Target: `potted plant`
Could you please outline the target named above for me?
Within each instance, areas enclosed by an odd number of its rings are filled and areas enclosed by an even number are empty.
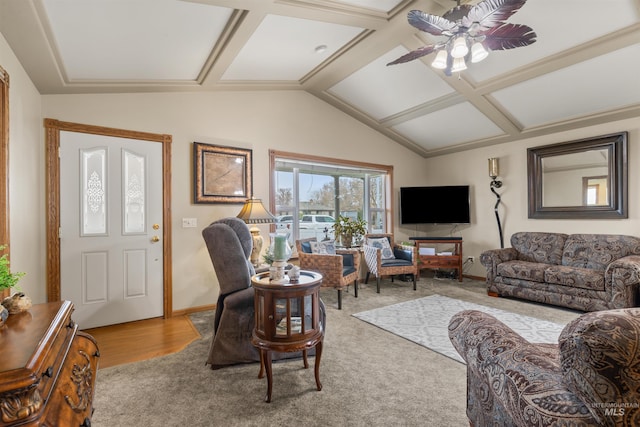
[[[14,288],[17,290],[19,290],[18,282],[25,273],[21,272],[13,273],[10,270],[10,262],[6,253],[4,253],[0,258],[0,294],[8,289]],[[0,251],[2,251],[7,247],[4,245],[0,245]]]
[[[271,252],[271,248],[269,248],[263,255],[263,261],[270,266],[273,264],[274,260],[274,256],[272,250]]]
[[[335,223],[334,222],[333,228],[335,236],[339,236],[343,246],[349,248],[352,246],[354,240],[357,241],[366,233],[366,221],[359,217],[355,219],[340,215]]]
[[[0,326],[2,326],[6,320],[9,314],[14,314],[29,308],[31,307],[31,300],[22,293],[21,292],[2,300],[2,304],[0,307]],[[12,288],[19,290],[18,282],[25,273],[21,272],[13,273],[10,270],[8,255],[5,252],[0,258],[0,295]],[[4,245],[0,246],[0,251],[4,250],[7,246]]]

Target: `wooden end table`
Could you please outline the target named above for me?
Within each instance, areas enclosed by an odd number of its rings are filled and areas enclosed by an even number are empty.
[[[263,378],[265,370],[267,375],[267,389],[266,402],[271,402],[272,390],[272,351],[285,352],[302,352],[305,368],[308,368],[307,350],[315,348],[315,379],[318,392],[323,388],[319,376],[319,371],[324,333],[324,326],[321,322],[319,290],[322,282],[322,275],[318,273],[309,271],[301,271],[299,280],[281,284],[271,284],[268,271],[254,275],[251,280],[255,291],[255,326],[252,336],[252,343],[260,350],[260,371],[258,377]]]
[[[446,268],[456,269],[458,273],[458,278],[459,282],[463,282],[462,253],[462,249],[463,241],[461,237],[410,237],[410,240],[414,240],[417,247],[419,259],[421,263],[418,270],[418,277],[419,279],[421,269],[425,268],[429,269]],[[436,246],[440,244],[454,244],[454,250],[451,255],[420,255],[420,249],[421,245]]]

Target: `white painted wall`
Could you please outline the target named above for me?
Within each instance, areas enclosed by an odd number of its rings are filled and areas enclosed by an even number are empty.
[[[640,217],[638,201],[640,118],[583,128],[579,130],[498,145],[427,159],[423,159],[312,96],[301,91],[80,95],[40,95],[35,88],[0,34],[0,65],[10,73],[10,190],[12,266],[15,270],[28,272],[21,282],[24,290],[38,303],[46,301],[45,270],[45,199],[43,118],[50,118],[67,121],[172,135],[173,251],[173,301],[175,310],[213,304],[217,298],[218,286],[200,232],[210,222],[223,217],[236,215],[241,205],[193,205],[192,200],[192,141],[253,149],[254,160],[254,195],[266,200],[268,196],[268,150],[272,149],[393,165],[395,206],[399,189],[403,186],[471,184],[472,223],[453,230],[447,226],[400,227],[396,214],[395,232],[397,241],[413,235],[461,235],[464,239],[464,256],[476,256],[476,263],[467,273],[483,277],[484,270],[477,260],[482,251],[500,246],[493,208],[496,199],[489,189],[487,158],[500,157],[502,204],[500,208],[507,247],[511,233],[522,230],[617,233],[640,235]],[[596,136],[623,130],[629,131],[629,220],[531,220],[527,218],[527,181],[526,148]],[[182,229],[181,218],[197,217],[198,228]]]
[[[396,191],[401,185],[415,185],[425,182],[424,160],[418,156],[314,97],[302,91],[233,92],[97,95],[43,95],[43,118],[141,131],[170,134],[173,138],[172,160],[173,264],[173,304],[175,310],[215,303],[218,292],[218,285],[200,231],[212,221],[228,216],[236,216],[242,205],[196,205],[192,203],[192,145],[193,141],[253,149],[253,164],[254,195],[268,203],[269,167],[268,149],[272,149],[375,163],[394,166]],[[198,218],[198,228],[182,228],[182,218]],[[262,226],[262,235],[267,235],[269,226]]]
[[[478,261],[479,254],[486,249],[499,247],[499,236],[494,211],[496,198],[490,191],[487,158],[498,157],[500,164],[500,178],[503,182],[502,188],[497,190],[501,195],[502,204],[499,209],[504,233],[505,248],[510,246],[510,236],[517,231],[545,231],[569,233],[613,233],[640,236],[640,215],[638,189],[640,174],[640,117],[627,120],[584,128],[577,130],[518,141],[487,147],[425,160],[429,184],[471,184],[472,218],[472,225],[458,227],[459,233],[464,239],[463,256],[476,256],[476,262],[466,273],[484,277],[485,271]],[[629,143],[628,162],[629,166],[628,219],[608,220],[574,220],[528,219],[527,186],[527,148],[537,146],[565,142],[618,132],[629,131]],[[424,226],[425,234],[429,235],[448,234],[450,227],[435,227]]]
[[[19,271],[28,273],[21,279],[19,284],[23,291],[30,295],[35,302],[44,302],[46,298],[45,273],[45,218],[44,195],[44,157],[43,130],[41,110],[42,98],[0,33],[0,64],[10,76],[9,95],[9,155],[10,161],[9,176],[10,237],[11,249],[10,258],[12,271]]]

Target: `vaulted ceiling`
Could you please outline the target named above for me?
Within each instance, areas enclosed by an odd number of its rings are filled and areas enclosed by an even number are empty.
[[[303,90],[323,100],[415,152],[426,157],[581,127],[640,115],[640,0],[529,0],[507,22],[529,25],[537,34],[537,42],[527,47],[491,52],[487,59],[449,77],[430,66],[434,54],[401,65],[385,65],[409,51],[438,40],[407,24],[407,13],[415,8],[438,16],[457,5],[450,0],[0,0],[0,30],[41,94],[104,93],[186,91]],[[460,2],[476,4],[477,0]]]

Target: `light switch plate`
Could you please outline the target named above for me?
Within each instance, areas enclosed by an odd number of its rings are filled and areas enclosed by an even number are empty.
[[[182,221],[182,227],[185,228],[193,228],[197,227],[197,218],[183,218]]]

